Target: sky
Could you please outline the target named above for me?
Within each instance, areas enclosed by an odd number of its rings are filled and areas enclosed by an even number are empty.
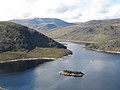
[[[42,18],[57,18],[70,22],[85,22],[91,20],[109,19],[120,18],[120,0],[0,0],[0,21],[2,21],[14,19],[24,19],[37,17]]]

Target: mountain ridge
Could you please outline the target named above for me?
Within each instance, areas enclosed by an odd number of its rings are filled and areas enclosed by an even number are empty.
[[[68,26],[73,25],[73,23],[69,23],[64,21],[60,19],[54,18],[42,18],[34,17],[36,18],[26,19],[20,19],[10,20],[10,22],[13,22],[19,24],[24,25],[39,31],[44,32],[54,28]]]

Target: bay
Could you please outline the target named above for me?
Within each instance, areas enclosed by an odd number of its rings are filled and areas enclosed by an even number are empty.
[[[0,86],[3,87],[7,88],[9,90],[120,90],[120,66],[120,54],[112,54],[100,52],[92,51],[88,50],[84,48],[84,44],[75,43],[67,42],[60,42],[62,43],[66,43],[66,45],[73,53],[73,55],[64,57],[55,61],[49,62],[47,62],[43,64],[41,64],[34,68],[27,70],[19,72],[13,73],[4,73],[0,74]],[[82,71],[86,74],[82,77],[70,77],[59,75],[58,71],[62,70],[64,69],[70,69],[75,70]]]

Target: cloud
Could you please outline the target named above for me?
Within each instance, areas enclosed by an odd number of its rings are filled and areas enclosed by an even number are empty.
[[[54,13],[64,13],[68,11],[69,10],[69,6],[64,5],[66,4],[61,4],[61,5],[54,9],[49,10]]]
[[[30,9],[31,9],[29,5],[25,3],[25,0],[4,0],[0,1],[0,20],[6,20],[16,18],[23,18],[25,14],[26,13],[30,13]]]
[[[39,0],[25,0],[25,2],[29,4],[33,4],[37,2]]]
[[[67,21],[74,22],[78,22],[82,21],[82,22],[95,19],[99,19],[116,18],[120,18],[120,1],[118,0],[68,0],[51,0],[53,1],[47,0],[1,0],[0,3],[0,20],[7,20],[19,18],[28,18],[41,17],[46,18],[44,17],[53,18],[59,18]]]
[[[84,22],[85,21],[93,20],[106,19],[116,18],[120,18],[120,11],[119,13],[120,9],[120,4],[116,5],[118,4],[113,4],[115,3],[111,0],[91,0],[90,4],[89,4],[88,8],[87,8],[83,11],[82,12],[82,16],[77,18],[80,18],[78,19]]]
[[[120,18],[120,4],[116,4],[118,5],[114,5],[110,7],[109,11],[106,16],[109,18]]]
[[[105,15],[106,17],[106,12],[107,14],[111,5],[110,0],[91,0],[91,1],[88,7],[84,9],[86,10],[82,11],[82,15],[83,16],[79,17],[82,21],[86,21],[96,19],[104,19]]]

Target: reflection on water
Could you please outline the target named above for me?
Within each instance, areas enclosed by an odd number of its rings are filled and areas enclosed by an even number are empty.
[[[49,62],[43,64],[38,66],[35,68],[21,72],[13,73],[5,73],[0,75],[0,86],[8,88],[10,90],[119,90],[120,88],[120,84],[119,86],[120,80],[120,55],[118,54],[109,54],[100,52],[90,51],[83,48],[83,45],[74,43],[71,43],[67,42],[67,45],[69,49],[73,51],[74,54],[71,56],[65,57],[61,59],[55,61]],[[72,77],[67,77],[59,75],[58,72],[64,69],[82,70],[85,74],[82,78],[76,77],[78,78]]]
[[[45,62],[52,61],[48,59],[44,60],[46,59],[37,59],[35,60],[20,60],[12,62],[8,62],[0,63],[0,71],[1,73],[0,74],[5,73],[11,73],[18,72],[30,69],[30,68],[34,68],[36,66],[40,64],[43,64]]]

